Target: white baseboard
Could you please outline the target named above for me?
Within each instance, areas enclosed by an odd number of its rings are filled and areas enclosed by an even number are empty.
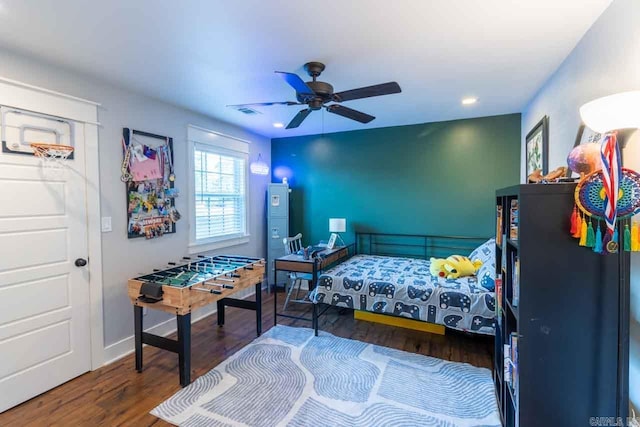
[[[102,366],[110,364],[134,352],[135,348],[135,343],[134,334],[115,343],[109,345],[104,348],[104,360],[106,361]],[[171,318],[144,330],[147,332],[164,337],[176,332],[177,328],[175,317]],[[211,304],[195,312],[196,316],[192,317],[192,324],[213,314],[217,313],[217,304]],[[250,287],[251,292],[243,295],[243,292],[239,292],[236,298],[245,299],[254,295],[255,293]]]

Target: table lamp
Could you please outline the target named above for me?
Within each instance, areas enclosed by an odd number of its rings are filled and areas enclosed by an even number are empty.
[[[343,246],[347,246],[341,237],[339,233],[343,233],[346,232],[346,218],[329,218],[329,229],[330,233],[336,233],[341,242]]]
[[[640,128],[640,91],[629,91],[599,98],[585,104],[580,109],[580,114],[584,124],[596,132],[605,133],[604,144],[613,140],[616,145],[615,131],[622,129]],[[618,363],[617,380],[618,384],[617,403],[617,416],[626,419],[629,409],[629,348],[630,316],[629,312],[630,290],[625,277],[627,258],[623,251],[619,249],[618,253],[619,257],[618,312]],[[603,146],[603,157],[605,155]]]

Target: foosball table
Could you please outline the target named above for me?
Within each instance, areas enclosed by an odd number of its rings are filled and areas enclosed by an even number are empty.
[[[135,365],[138,372],[142,372],[143,344],[149,345],[176,353],[179,357],[180,384],[184,387],[190,383],[191,339],[191,314],[193,310],[217,302],[218,326],[224,326],[225,306],[255,310],[257,336],[262,333],[261,310],[261,285],[264,277],[265,267],[264,259],[225,255],[207,257],[201,256],[194,259],[185,257],[180,263],[169,263],[168,268],[128,280],[128,294],[134,307],[135,351]],[[143,331],[143,311],[144,307],[177,315],[177,341]],[[255,285],[255,302],[232,298],[228,296]]]

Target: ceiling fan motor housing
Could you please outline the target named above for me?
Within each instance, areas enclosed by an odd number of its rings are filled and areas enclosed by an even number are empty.
[[[327,102],[332,99],[333,91],[333,86],[329,83],[318,81],[305,82],[314,92],[315,96],[311,97],[307,94],[296,93],[297,100],[302,103],[308,103],[310,108],[314,109],[318,109],[322,107],[322,104]]]

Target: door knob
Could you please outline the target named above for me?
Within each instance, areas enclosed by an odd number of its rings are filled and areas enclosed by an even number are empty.
[[[75,260],[75,266],[79,267],[83,267],[87,265],[87,260],[82,258],[79,258]]]

